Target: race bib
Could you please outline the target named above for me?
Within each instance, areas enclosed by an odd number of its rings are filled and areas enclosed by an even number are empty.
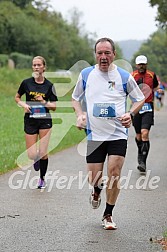
[[[141,114],[147,112],[151,112],[152,110],[151,104],[149,103],[144,103],[144,104],[140,110],[139,113]]]
[[[115,104],[109,103],[95,103],[93,109],[93,115],[94,117],[98,117],[109,118],[116,117],[115,108]]]
[[[32,108],[31,109],[30,118],[39,118],[46,117],[46,110],[44,106],[42,105],[34,105],[30,107]]]

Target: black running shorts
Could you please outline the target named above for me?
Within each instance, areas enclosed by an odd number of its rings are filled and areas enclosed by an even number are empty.
[[[99,141],[88,141],[87,148],[87,154],[86,159],[87,163],[102,163],[104,162],[107,155],[116,155],[125,157],[126,153],[127,145],[127,140],[123,139],[119,139],[121,140],[107,141],[103,141],[105,142]]]
[[[35,118],[30,118],[25,116],[24,119],[24,129],[25,133],[32,135],[34,134],[38,134],[40,129],[47,129],[52,128],[52,119],[50,118],[39,119]]]
[[[136,133],[139,134],[141,133],[141,129],[146,129],[150,130],[151,126],[154,125],[154,115],[153,111],[151,112],[147,112],[140,114],[139,113],[135,115],[132,121],[134,128]]]

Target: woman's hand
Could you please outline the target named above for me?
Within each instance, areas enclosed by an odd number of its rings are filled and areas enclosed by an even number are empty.
[[[26,114],[27,113],[31,113],[31,107],[27,104],[25,103],[23,107]]]
[[[46,102],[41,95],[37,95],[34,97],[36,101],[38,101],[42,103],[46,103]]]

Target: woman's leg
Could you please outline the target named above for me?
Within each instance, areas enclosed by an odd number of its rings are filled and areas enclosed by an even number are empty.
[[[47,171],[48,163],[48,147],[51,133],[51,129],[41,129],[39,132],[39,139],[40,137],[39,143],[39,147],[40,163],[40,177],[43,181],[45,176],[45,175]]]
[[[26,133],[25,135],[26,145],[27,152],[28,156],[31,160],[36,160],[38,155],[37,143],[38,135],[39,134],[35,134],[31,135]]]

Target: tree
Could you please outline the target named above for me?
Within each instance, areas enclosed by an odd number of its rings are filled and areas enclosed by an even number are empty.
[[[32,3],[32,0],[0,0],[0,2],[11,2],[18,7],[20,7],[22,9],[26,7],[29,3]]]
[[[49,1],[51,0],[0,0],[0,2],[11,2],[16,6],[22,9],[25,9],[28,5],[32,5],[36,8],[40,10],[47,9],[47,8],[52,6],[49,5]]]
[[[152,7],[154,6],[158,6],[158,12],[156,20],[158,21],[162,29],[163,27],[167,32],[167,1],[165,0],[151,0],[149,1]]]
[[[75,10],[72,13],[71,23],[64,20],[61,14],[55,11],[51,11],[48,7],[48,0],[23,1],[19,0],[9,1],[10,0],[2,1],[0,0],[0,53],[10,55],[10,53],[15,52],[32,56],[41,55],[45,57],[49,66],[54,70],[58,69],[70,69],[77,61],[82,60],[86,61],[90,64],[94,64],[94,53],[95,35],[90,34],[83,29],[83,25],[80,24],[80,18],[83,14]],[[120,49],[117,47],[117,58],[122,57]]]
[[[35,1],[31,1],[33,6],[39,10],[42,11],[42,10],[46,10],[50,7],[52,6],[49,4],[49,1],[51,0],[33,0]]]

